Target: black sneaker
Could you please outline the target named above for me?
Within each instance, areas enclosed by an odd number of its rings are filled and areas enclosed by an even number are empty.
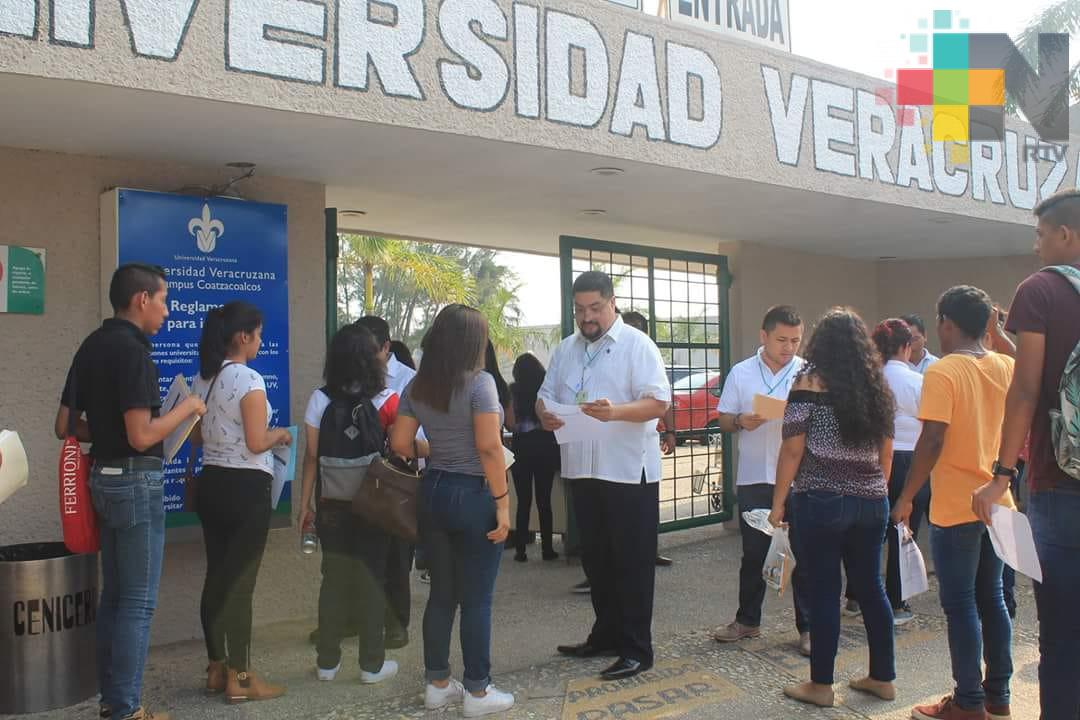
[[[590,583],[587,579],[571,587],[571,592],[575,594],[591,594],[591,587]]]

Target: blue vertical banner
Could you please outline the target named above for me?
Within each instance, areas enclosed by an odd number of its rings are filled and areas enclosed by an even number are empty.
[[[175,375],[183,373],[189,385],[198,371],[199,341],[207,311],[233,300],[245,300],[260,308],[264,317],[262,349],[250,366],[264,377],[273,414],[269,424],[284,427],[290,425],[287,253],[287,206],[218,197],[205,198],[126,189],[116,190],[116,264],[135,262],[160,265],[168,275],[168,319],[153,341],[153,356],[158,367],[163,398]],[[165,504],[169,526],[195,523],[195,518],[183,512],[184,489],[183,478],[189,450],[186,445],[166,468]],[[276,512],[289,513],[290,487],[286,486]]]

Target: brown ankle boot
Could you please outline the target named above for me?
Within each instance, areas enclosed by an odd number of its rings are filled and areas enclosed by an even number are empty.
[[[205,693],[209,695],[220,693],[225,691],[227,682],[227,667],[225,661],[211,661],[207,668],[207,675]]]
[[[272,685],[261,681],[253,672],[238,673],[233,670],[229,670],[225,693],[227,703],[234,704],[255,701],[269,700],[279,697],[285,693],[285,687]]]
[[[166,713],[155,713],[140,706],[138,709],[131,714],[123,717],[121,720],[170,720],[170,715]]]

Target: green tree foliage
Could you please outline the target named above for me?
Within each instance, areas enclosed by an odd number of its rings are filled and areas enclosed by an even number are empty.
[[[1020,54],[1031,67],[1037,69],[1038,63],[1038,37],[1040,33],[1068,33],[1071,37],[1080,27],[1080,0],[1058,0],[1045,8],[1033,18],[1015,40],[1015,44]],[[1072,100],[1080,99],[1080,62],[1075,62],[1071,68],[1067,87],[1056,88],[1060,92],[1067,92]],[[1006,96],[1006,111],[1016,115],[1019,109],[1014,98]],[[1022,69],[1018,67],[1013,73]]]
[[[393,337],[402,339],[411,347],[417,347],[438,311],[447,304],[456,302],[469,304],[479,309],[488,320],[492,341],[504,355],[519,353],[526,342],[526,332],[520,327],[522,316],[517,294],[520,284],[515,274],[506,266],[499,264],[494,250],[451,245],[416,242],[375,236],[342,235],[339,264],[339,322],[348,322],[365,313],[376,314],[387,320]]]

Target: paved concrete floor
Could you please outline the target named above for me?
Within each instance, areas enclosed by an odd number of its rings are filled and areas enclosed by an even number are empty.
[[[797,654],[790,599],[768,598],[763,638],[723,647],[709,639],[712,627],[730,622],[736,608],[739,535],[716,527],[661,536],[662,549],[676,561],[674,567],[658,569],[654,632],[658,665],[651,674],[619,687],[597,683],[595,676],[606,660],[575,661],[557,657],[554,645],[584,639],[592,612],[588,597],[571,595],[567,589],[582,578],[580,569],[563,561],[515,563],[506,552],[497,586],[493,644],[493,679],[502,688],[514,692],[519,704],[501,717],[510,719],[605,720],[620,718],[754,718],[758,720],[805,718],[896,720],[909,717],[910,705],[938,699],[952,688],[945,628],[932,577],[930,592],[913,600],[918,619],[897,632],[898,700],[888,704],[846,690],[847,679],[865,674],[867,657],[861,621],[845,617],[837,666],[838,707],[816,710],[783,698],[781,687],[809,676],[808,661]],[[180,720],[210,718],[352,720],[440,717],[460,717],[460,707],[427,714],[422,705],[422,653],[419,624],[427,589],[414,578],[413,641],[407,648],[389,653],[403,668],[398,678],[377,687],[359,685],[355,640],[346,642],[344,667],[334,684],[317,683],[314,676],[314,652],[305,639],[313,624],[312,617],[256,628],[254,668],[272,681],[287,684],[289,694],[273,702],[231,707],[200,694],[205,658],[201,643],[189,642],[153,648],[146,672],[145,699],[149,706],[169,711]],[[1020,607],[1014,643],[1013,717],[1026,719],[1038,717],[1037,634],[1030,582],[1022,578],[1017,590]],[[44,720],[96,717],[96,705],[91,703],[27,717]],[[456,674],[460,674],[460,655],[455,646],[451,662]]]

